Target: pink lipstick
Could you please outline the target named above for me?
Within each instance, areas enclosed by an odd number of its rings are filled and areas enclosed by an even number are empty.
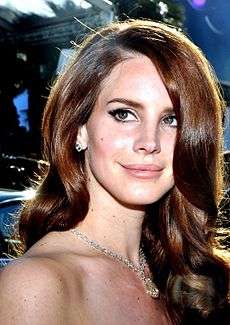
[[[135,177],[145,179],[149,179],[159,177],[163,169],[163,168],[157,165],[153,164],[124,164],[126,165],[122,165],[127,173]]]

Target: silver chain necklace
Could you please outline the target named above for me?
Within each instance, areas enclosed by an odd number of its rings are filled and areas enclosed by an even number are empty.
[[[87,236],[76,228],[71,230],[72,233],[87,243],[89,247],[93,248],[97,250],[107,256],[109,256],[121,263],[127,267],[131,270],[133,270],[143,282],[145,286],[147,294],[148,294],[153,298],[158,298],[159,296],[159,291],[152,279],[151,275],[146,276],[145,273],[145,267],[147,264],[145,256],[143,251],[140,247],[139,254],[139,266],[136,265],[131,261],[129,259],[122,256],[113,251],[112,251],[101,245],[97,242],[88,238]]]

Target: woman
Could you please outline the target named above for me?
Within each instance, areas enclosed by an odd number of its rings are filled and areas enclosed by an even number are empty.
[[[88,37],[76,54],[71,63],[52,89],[45,111],[43,120],[44,154],[50,166],[37,191],[36,197],[22,212],[19,229],[26,251],[23,257],[7,267],[1,275],[1,309],[0,323],[9,324],[158,324],[209,324],[218,320],[226,323],[228,277],[226,265],[212,253],[215,222],[222,189],[221,160],[222,133],[221,128],[223,104],[209,65],[197,47],[178,31],[165,25],[148,21],[130,21],[113,24]]]

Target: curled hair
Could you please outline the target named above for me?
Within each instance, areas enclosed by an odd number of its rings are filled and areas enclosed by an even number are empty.
[[[143,228],[142,240],[151,270],[173,324],[196,322],[202,324],[222,317],[223,323],[226,316],[224,312],[227,303],[228,275],[226,264],[213,254],[213,240],[215,232],[215,226],[222,189],[222,119],[224,106],[211,67],[199,49],[185,36],[174,28],[155,22],[136,20],[112,24],[89,36],[77,51],[67,69],[58,79],[51,92],[44,112],[42,128],[44,143],[44,157],[49,163],[49,167],[37,190],[37,194],[34,200],[26,206],[21,216],[20,227],[20,235],[27,249],[48,232],[55,230],[61,231],[73,228],[84,218],[88,210],[89,194],[87,190],[84,159],[84,153],[76,153],[75,144],[79,127],[86,123],[94,107],[104,80],[116,65],[126,59],[131,54],[148,56],[155,65],[172,101],[178,122],[178,129],[173,162],[175,186],[157,202],[147,207]]]

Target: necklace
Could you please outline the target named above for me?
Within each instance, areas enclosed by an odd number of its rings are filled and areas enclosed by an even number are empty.
[[[107,256],[109,256],[118,261],[127,267],[131,270],[133,270],[143,282],[145,286],[147,294],[148,294],[153,298],[158,298],[159,296],[159,291],[152,279],[151,275],[146,276],[145,273],[145,267],[147,264],[145,256],[143,251],[140,247],[139,254],[139,265],[136,265],[131,261],[127,258],[124,257],[113,251],[112,251],[101,245],[97,242],[88,238],[87,236],[76,228],[71,230],[72,233],[87,243],[89,247],[93,248],[97,250]]]

